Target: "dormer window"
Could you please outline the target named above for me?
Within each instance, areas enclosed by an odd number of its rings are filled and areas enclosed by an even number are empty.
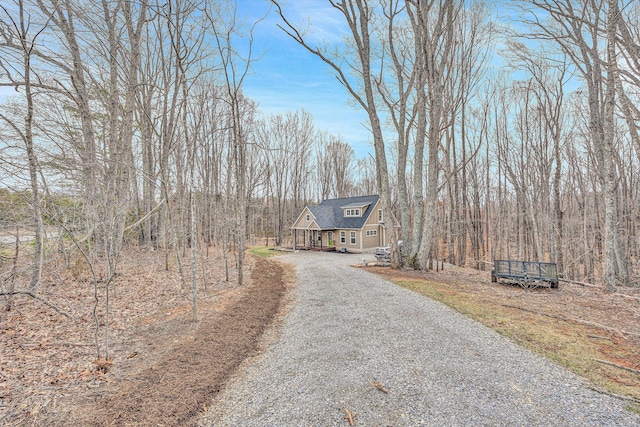
[[[351,208],[349,209],[345,209],[345,217],[360,217],[361,215],[361,209],[357,208]]]
[[[365,214],[370,203],[362,203],[356,202],[354,203],[347,204],[341,207],[343,210],[343,216],[346,218],[350,218],[363,217]]]

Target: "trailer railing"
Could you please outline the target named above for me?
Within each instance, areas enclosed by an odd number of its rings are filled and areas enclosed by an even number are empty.
[[[552,288],[558,288],[558,279],[557,266],[555,263],[532,261],[506,260],[495,260],[491,276],[492,283],[501,280],[518,284],[524,287],[543,286],[549,286]]]

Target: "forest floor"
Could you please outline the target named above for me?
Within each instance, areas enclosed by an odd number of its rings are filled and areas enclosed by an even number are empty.
[[[137,251],[125,254],[119,268],[120,273],[112,284],[110,302],[110,361],[98,363],[93,338],[94,322],[91,315],[93,292],[86,266],[80,262],[45,278],[38,295],[74,317],[72,321],[39,302],[24,296],[16,296],[12,311],[4,312],[5,300],[0,298],[0,405],[0,426],[73,426],[167,426],[192,425],[197,417],[206,410],[229,377],[245,359],[260,352],[262,335],[282,308],[289,275],[287,267],[267,259],[250,256],[246,257],[245,285],[239,287],[233,270],[226,282],[225,262],[219,254],[210,256],[202,269],[198,266],[199,320],[194,323],[187,293],[182,292],[176,265],[165,271],[162,254]],[[104,309],[98,308],[99,321],[104,323]],[[229,268],[235,269],[232,257]]]
[[[136,251],[125,255],[119,269],[120,273],[112,286],[110,317],[110,365],[95,364],[97,357],[93,340],[94,323],[91,315],[93,292],[87,267],[80,262],[57,268],[58,273],[46,276],[39,295],[74,317],[72,321],[39,302],[24,296],[16,296],[12,311],[0,311],[0,425],[64,426],[68,425],[117,426],[197,425],[198,417],[214,404],[218,393],[244,360],[259,354],[267,343],[263,335],[269,329],[268,339],[277,339],[277,328],[272,328],[289,307],[288,289],[293,282],[292,269],[270,259],[248,257],[245,285],[237,287],[235,275],[225,280],[225,264],[220,254],[212,254],[199,274],[199,322],[192,322],[188,295],[182,292],[176,265],[165,271],[161,254]],[[489,282],[489,273],[448,266],[443,271],[424,273],[378,267],[366,268],[399,284],[443,302],[565,366],[587,379],[599,390],[640,400],[640,289],[625,289],[611,294],[602,289],[561,282],[559,289],[528,289]],[[0,309],[4,310],[5,300],[0,297]]]

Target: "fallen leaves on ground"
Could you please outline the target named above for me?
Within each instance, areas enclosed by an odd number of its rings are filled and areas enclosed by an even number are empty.
[[[122,256],[117,275],[110,286],[109,335],[109,358],[105,353],[103,327],[97,338],[100,349],[100,356],[95,347],[94,291],[86,266],[80,261],[48,267],[38,295],[73,316],[74,322],[32,299],[15,296],[13,309],[0,315],[0,426],[20,425],[184,425],[204,410],[242,360],[257,350],[259,337],[276,313],[284,291],[283,268],[275,262],[247,257],[245,284],[238,287],[234,270],[227,283],[222,254],[213,250],[197,272],[199,316],[197,323],[191,320],[190,292],[183,292],[177,265],[165,270],[165,253],[151,251],[131,250]],[[99,283],[100,304],[96,308],[96,319],[104,326],[106,319],[104,308],[104,283]],[[259,268],[255,278],[249,273],[256,264]]]

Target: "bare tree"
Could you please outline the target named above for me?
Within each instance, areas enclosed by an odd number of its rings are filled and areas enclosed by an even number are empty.
[[[329,1],[330,5],[343,17],[349,30],[349,42],[353,44],[354,50],[353,54],[332,54],[329,49],[314,46],[307,41],[301,31],[287,19],[280,3],[275,0],[271,0],[284,23],[281,28],[295,41],[326,63],[333,71],[336,77],[354,99],[356,103],[362,107],[368,115],[370,127],[373,137],[380,198],[385,218],[393,218],[392,211],[391,189],[389,181],[389,172],[385,142],[380,118],[374,92],[375,88],[372,51],[371,28],[375,5],[363,0]],[[390,240],[392,265],[396,267],[400,265],[400,259],[397,247],[397,236],[394,221],[386,221],[385,228]],[[356,80],[349,79],[350,73],[356,74]],[[360,86],[363,92],[359,91]]]
[[[86,201],[89,235],[93,234],[91,228],[99,224],[98,215],[98,209],[95,205],[97,198],[96,186],[99,181],[97,176],[98,168],[94,123],[91,102],[89,83],[86,73],[87,69],[76,30],[76,11],[71,1],[67,0],[37,0],[37,4],[43,13],[50,18],[52,24],[56,30],[60,31],[66,52],[69,57],[68,61],[43,54],[50,61],[68,75],[70,87],[60,88],[63,92],[67,93],[77,110],[80,117],[82,140],[81,144],[76,144],[81,163],[82,179]]]
[[[25,6],[23,0],[18,0],[15,5],[18,9],[18,20],[14,19],[13,14],[6,6],[0,6],[7,20],[0,24],[0,33],[5,41],[3,45],[8,47],[17,42],[22,59],[20,73],[22,77],[22,81],[12,81],[16,88],[23,86],[25,91],[26,107],[24,119],[24,127],[20,126],[12,119],[0,111],[0,118],[13,128],[25,145],[28,162],[29,177],[31,190],[31,203],[35,227],[34,232],[35,239],[33,271],[30,283],[28,288],[31,293],[36,292],[39,286],[42,274],[43,250],[43,224],[38,176],[39,168],[34,147],[33,125],[34,109],[34,96],[31,82],[32,78],[32,55],[37,38],[44,30],[48,23],[46,23],[32,35],[29,33],[32,23],[30,17],[26,15]],[[0,66],[6,70],[13,66],[9,63],[0,60]],[[7,73],[9,77],[13,73]]]
[[[270,116],[268,122],[261,123],[256,138],[260,146],[264,151],[268,170],[270,195],[272,200],[272,208],[274,234],[276,246],[282,244],[286,227],[293,222],[306,202],[304,195],[305,185],[309,180],[311,173],[310,162],[313,144],[312,137],[315,132],[313,123],[310,114],[303,112],[289,112],[284,115],[279,114]]]
[[[418,104],[423,110],[418,112],[418,123],[416,141],[416,158],[421,153],[426,139],[428,151],[424,220],[413,225],[420,228],[422,235],[415,240],[414,249],[419,242],[418,252],[414,254],[421,269],[429,269],[434,255],[435,231],[433,225],[436,219],[436,204],[440,171],[439,154],[445,119],[445,87],[452,64],[455,39],[455,24],[462,5],[456,1],[442,1],[420,2],[407,1],[407,10],[410,15],[414,34],[416,39],[416,66],[420,67],[416,85],[419,92]]]
[[[553,25],[549,25],[537,19],[536,9],[529,9],[534,18],[528,22],[538,31],[534,36],[555,43],[569,57],[586,84],[588,95],[589,123],[590,136],[596,149],[602,190],[605,224],[605,234],[604,262],[605,266],[604,283],[609,290],[615,289],[618,283],[628,284],[628,277],[626,256],[619,248],[617,221],[617,214],[615,209],[616,189],[616,172],[613,166],[613,150],[615,95],[615,74],[611,72],[607,73],[607,68],[615,59],[615,30],[617,23],[613,18],[616,14],[607,13],[605,2],[595,2],[584,0],[577,2],[565,0],[531,0],[530,4],[547,14]],[[604,38],[607,42],[607,59],[601,58],[600,43]]]
[[[455,26],[455,47],[452,59],[453,63],[445,86],[448,102],[443,160],[445,184],[450,202],[445,227],[451,230],[448,240],[449,261],[464,266],[468,255],[473,256],[474,265],[478,266],[479,256],[477,232],[481,231],[472,217],[477,214],[470,202],[478,194],[471,195],[470,189],[474,187],[469,184],[474,178],[469,172],[469,167],[480,153],[482,148],[481,140],[470,137],[476,126],[482,128],[483,124],[474,122],[475,117],[469,114],[477,103],[478,93],[482,81],[485,77],[490,55],[493,51],[493,41],[497,32],[491,17],[492,10],[487,3],[480,1],[467,3],[460,10]],[[467,243],[472,243],[470,248]]]
[[[388,66],[375,78],[376,88],[385,105],[396,135],[397,160],[396,165],[397,193],[400,215],[399,214],[403,244],[402,249],[405,254],[412,248],[411,217],[407,177],[407,169],[412,131],[415,125],[416,114],[420,109],[420,104],[415,102],[413,110],[411,103],[417,74],[419,67],[415,66],[415,39],[413,35],[411,25],[406,16],[406,5],[400,1],[391,0],[380,4],[385,8],[383,13],[386,20],[380,23],[383,44],[382,55],[390,57],[390,61],[381,61]],[[422,172],[422,155],[414,161],[420,165],[419,175]]]
[[[226,14],[224,20],[220,12],[226,11],[204,9],[216,41],[216,45],[222,68],[230,111],[230,121],[232,152],[236,192],[236,222],[235,227],[237,235],[238,251],[238,284],[243,284],[243,265],[246,236],[247,203],[246,199],[247,179],[247,163],[246,159],[248,138],[248,130],[243,124],[242,99],[242,85],[250,70],[251,65],[254,60],[252,48],[253,44],[253,27],[258,23],[254,23],[245,33],[238,19],[235,8],[232,7]],[[234,48],[234,39],[237,35],[245,39],[247,54],[243,56]]]
[[[357,160],[357,169],[358,171],[356,179],[356,187],[360,189],[362,194],[374,194],[377,184],[375,161],[371,155]]]
[[[627,125],[630,137],[635,149],[636,157],[640,163],[640,136],[638,126],[640,118],[640,110],[637,106],[637,95],[633,95],[640,86],[640,6],[635,2],[628,2],[621,11],[617,1],[608,1],[609,15],[608,38],[615,37],[611,53],[616,59],[610,63],[609,70],[614,80],[620,107]],[[624,66],[618,68],[618,61]]]
[[[569,120],[565,119],[567,112],[565,96],[565,87],[570,77],[566,56],[562,55],[554,59],[551,53],[541,48],[537,53],[528,48],[524,44],[516,43],[511,46],[510,51],[512,55],[513,65],[519,69],[527,71],[531,79],[528,87],[534,98],[535,106],[528,112],[535,111],[540,115],[541,134],[537,140],[542,144],[533,161],[541,166],[534,172],[540,178],[552,178],[547,174],[548,167],[539,163],[549,161],[554,163],[553,179],[540,188],[533,188],[529,191],[539,195],[542,199],[540,203],[529,208],[534,212],[545,211],[547,206],[552,208],[553,212],[549,214],[553,221],[541,221],[554,226],[548,236],[553,242],[551,250],[551,257],[557,263],[559,272],[564,273],[564,226],[563,222],[564,214],[562,206],[562,181],[564,160],[561,154],[563,150],[563,142],[570,139],[571,126]],[[546,145],[550,141],[552,154],[546,153]],[[552,196],[552,202],[544,199]]]
[[[324,148],[324,165],[329,171],[331,178],[331,193],[333,197],[342,198],[347,197],[355,192],[352,171],[355,158],[355,153],[349,144],[345,143],[334,137],[330,137],[328,144]]]
[[[332,136],[326,131],[319,131],[317,137],[317,142],[315,145],[315,165],[318,187],[319,199],[324,200],[329,199],[331,195],[333,175],[331,169],[329,158],[325,154],[326,146],[330,143]]]

